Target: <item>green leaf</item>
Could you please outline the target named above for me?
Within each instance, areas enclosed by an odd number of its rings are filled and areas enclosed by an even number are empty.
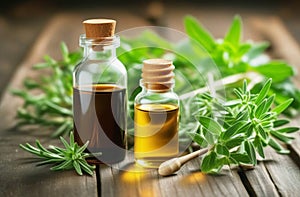
[[[251,160],[251,163],[254,165],[258,164],[257,163],[255,151],[254,147],[252,143],[248,141],[245,141],[244,143],[244,147],[246,152]]]
[[[258,105],[264,100],[268,93],[272,83],[272,79],[270,78],[264,85],[258,95],[255,101],[256,104]]]
[[[199,146],[204,147],[205,147],[209,144],[208,143],[200,134],[196,133],[192,133],[188,132],[187,134],[192,138],[194,142],[196,142]]]
[[[215,152],[211,152],[207,154],[206,154],[203,159],[201,165],[201,171],[206,173],[211,171],[215,166],[216,164],[216,160],[217,154]]]
[[[45,152],[49,152],[48,151],[47,149],[43,147],[39,141],[40,140],[36,140],[36,144],[38,148]]]
[[[247,92],[247,81],[248,80],[244,79],[242,88],[243,92],[243,94],[246,94]]]
[[[238,100],[232,100],[228,101],[222,105],[225,107],[231,107],[241,104],[241,100],[237,99]]]
[[[266,132],[262,126],[260,125],[258,125],[255,129],[262,140],[266,143],[267,143],[269,139],[268,140],[268,136]]]
[[[49,63],[38,63],[34,65],[33,68],[34,69],[41,69],[49,67]]]
[[[237,136],[237,137],[229,139],[225,144],[225,146],[229,149],[230,149],[240,146],[241,144],[245,139],[245,137],[243,136]]]
[[[239,16],[235,16],[231,25],[231,26],[228,31],[224,39],[224,41],[228,42],[234,45],[234,46],[238,46],[240,42],[241,36],[242,26],[242,22],[240,17]]]
[[[92,176],[94,174],[92,170],[93,168],[90,167],[92,166],[89,166],[85,160],[78,160],[78,162],[82,168],[85,172]]]
[[[263,43],[253,44],[252,45],[252,46],[250,50],[249,50],[245,56],[247,57],[248,61],[249,61],[263,54],[263,52],[271,45],[267,42],[261,42]]]
[[[209,131],[213,133],[214,134],[218,135],[222,132],[222,128],[220,124],[219,126],[219,123],[212,119],[208,117],[200,116],[199,119],[200,124]]]
[[[275,131],[274,131],[269,132],[273,135],[272,136],[287,144],[290,144],[292,139],[294,139],[293,137],[287,136],[279,132]]]
[[[283,119],[282,119],[281,120],[277,120],[273,122],[273,124],[274,128],[282,126],[287,124],[291,121]]]
[[[249,114],[247,110],[241,110],[241,112],[235,117],[237,118],[236,121],[244,123],[249,120]]]
[[[248,52],[251,48],[251,44],[245,43],[247,44],[240,44],[237,51],[234,55],[234,57],[237,58],[235,59],[240,58]],[[244,61],[243,63],[245,63]],[[247,63],[246,65],[248,65]]]
[[[230,156],[232,158],[240,164],[240,163],[247,164],[252,164],[251,160],[247,154],[237,153],[231,153]]]
[[[211,145],[214,145],[216,141],[216,137],[213,133],[208,130],[204,128],[203,129],[203,135],[207,143]]]
[[[264,114],[269,111],[274,101],[275,97],[274,93],[271,97],[267,98],[265,106],[263,112],[262,110],[262,114]]]
[[[219,144],[217,144],[216,148],[216,152],[221,155],[227,156],[228,158],[229,154],[229,150],[224,146]]]
[[[70,144],[71,147],[75,145],[74,139],[74,135],[73,132],[70,132],[70,138],[69,136]]]
[[[279,143],[274,140],[275,139],[270,138],[269,143],[268,141],[268,145],[269,145],[279,153],[282,154],[289,154],[290,152],[290,151],[282,147]]]
[[[81,175],[83,175],[80,165],[75,159],[73,162],[73,166],[78,174]]]
[[[256,136],[253,142],[253,144],[255,147],[257,151],[262,158],[265,158],[263,147],[262,143],[261,142],[261,141],[258,136]]]
[[[257,66],[258,67],[253,67],[254,70],[268,78],[272,78],[274,83],[277,83],[281,82],[294,75],[294,71],[292,67],[285,62],[279,61],[272,61],[265,64]]]
[[[288,106],[293,102],[293,98],[291,98],[287,100],[274,108],[272,111],[278,114],[282,113],[285,109],[287,109]]]
[[[63,41],[61,44],[61,50],[63,58],[63,61],[68,62],[70,61],[69,56],[69,51],[65,43]]]
[[[264,101],[260,103],[258,107],[256,108],[254,114],[255,112],[255,117],[258,118],[259,118],[263,115],[265,114],[263,113],[266,105],[267,100],[265,98]]]
[[[65,160],[64,162],[60,163],[60,164],[50,168],[50,170],[54,170],[55,171],[67,169],[71,166],[72,166],[72,161],[70,160]]]
[[[204,29],[198,22],[194,17],[190,16],[186,16],[184,19],[185,29],[187,34],[192,38],[199,42],[206,50],[210,52],[211,51],[214,49],[216,44],[215,43],[214,39],[207,30]]]
[[[222,140],[226,141],[227,140],[231,137],[243,126],[243,122],[236,122],[235,124],[230,127],[225,131],[223,137],[222,135]]]
[[[89,141],[87,141],[84,145],[79,148],[77,152],[81,154],[81,152],[82,154],[84,150],[88,147]]]
[[[60,139],[63,144],[64,145],[66,149],[70,149],[71,148],[67,141],[62,137],[60,135]]]
[[[276,130],[276,132],[283,133],[291,133],[296,132],[300,129],[297,127],[286,127],[288,128],[284,128]]]

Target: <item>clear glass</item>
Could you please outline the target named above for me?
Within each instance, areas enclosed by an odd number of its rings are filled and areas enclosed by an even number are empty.
[[[120,62],[116,56],[116,48],[120,46],[120,38],[117,36],[99,39],[87,39],[84,34],[80,36],[80,46],[84,48],[84,55],[83,59],[75,68],[73,74],[73,87],[84,86],[82,85],[98,84],[102,83],[107,84],[109,83],[117,85],[123,88],[127,88],[127,74],[125,66]]]
[[[73,74],[73,101],[74,123],[74,133],[76,142],[80,145],[82,145],[89,140],[88,152],[95,153],[101,152],[102,156],[96,156],[88,161],[91,163],[115,163],[124,159],[126,147],[126,121],[127,97],[126,93],[127,81],[127,74],[125,66],[116,58],[116,49],[120,43],[120,39],[116,36],[107,38],[87,39],[84,35],[80,35],[80,46],[84,47],[84,55],[83,59],[75,68]]]
[[[135,125],[134,146],[134,150],[135,160],[137,164],[147,168],[156,168],[163,162],[169,159],[177,156],[179,151],[178,138],[179,112],[179,99],[176,93],[174,93],[172,88],[164,91],[155,91],[144,87],[144,84],[140,83],[143,89],[141,93],[136,96],[135,103],[135,108],[134,121]]]

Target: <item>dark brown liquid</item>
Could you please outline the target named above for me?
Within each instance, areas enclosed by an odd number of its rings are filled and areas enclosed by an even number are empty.
[[[115,85],[109,84],[95,84],[97,85],[85,86],[81,86],[73,89],[73,100],[74,122],[74,130],[75,140],[79,145],[83,145],[88,139],[89,143],[87,152],[95,153],[100,151],[103,155],[87,160],[91,163],[115,163],[124,159],[125,155],[125,149],[126,111],[126,90]]]

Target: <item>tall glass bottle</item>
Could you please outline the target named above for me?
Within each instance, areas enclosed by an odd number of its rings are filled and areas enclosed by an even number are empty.
[[[144,167],[151,168],[156,168],[163,162],[178,155],[178,140],[179,108],[179,98],[173,91],[174,82],[173,78],[174,76],[173,72],[174,68],[172,61],[161,59],[150,59],[143,62],[142,78],[139,85],[142,87],[142,92],[136,96],[135,103],[134,124],[135,122],[134,147],[134,154],[136,163]]]
[[[126,99],[127,75],[125,67],[116,57],[116,48],[120,45],[120,41],[119,37],[114,35],[116,21],[108,19],[91,19],[83,22],[87,34],[80,35],[80,46],[84,48],[84,56],[82,61],[75,68],[73,74],[73,101],[74,123],[74,130],[75,140],[79,145],[83,145],[86,141],[90,141],[87,150],[89,153],[101,152],[102,156],[96,156],[88,160],[91,163],[115,163],[124,159],[126,146],[126,111],[127,107]]]

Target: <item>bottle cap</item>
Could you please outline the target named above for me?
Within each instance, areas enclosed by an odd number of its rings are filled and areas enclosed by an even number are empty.
[[[170,89],[173,86],[174,82],[173,77],[174,79],[174,75],[173,71],[175,68],[171,60],[161,59],[149,59],[143,61],[142,76],[142,82],[147,89],[155,90],[160,91],[166,91]]]
[[[85,29],[86,34],[86,38],[93,38],[91,39],[113,37],[115,32],[116,21],[111,19],[89,19],[84,21],[83,20],[83,24]]]

